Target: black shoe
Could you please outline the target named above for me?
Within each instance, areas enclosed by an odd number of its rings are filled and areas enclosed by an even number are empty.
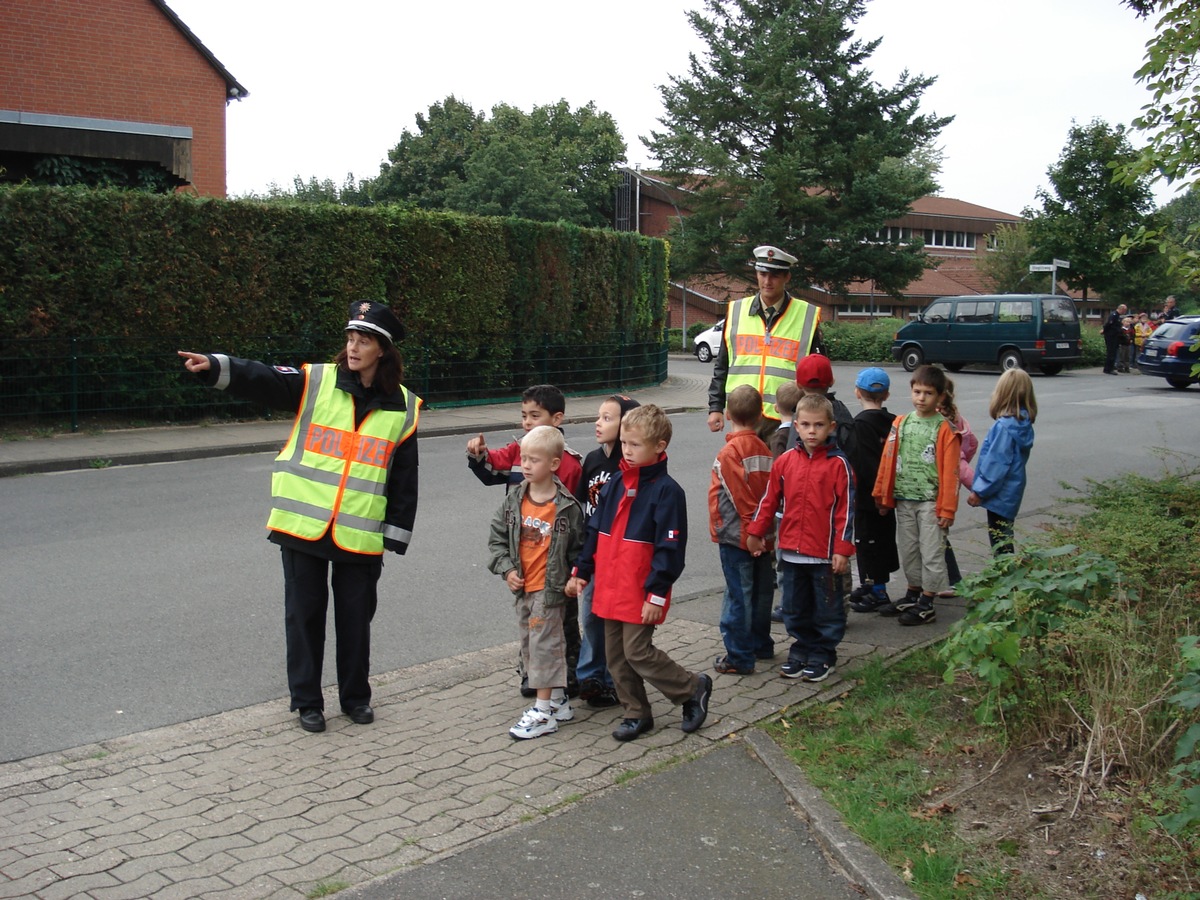
[[[619,699],[614,689],[610,687],[604,686],[601,690],[586,701],[587,705],[591,708],[601,709],[604,708],[610,708],[619,704]]]
[[[860,599],[867,596],[872,593],[874,586],[872,583],[862,583],[850,593],[849,592],[848,599],[852,601]]]
[[[903,612],[897,619],[899,624],[909,626],[928,624],[934,622],[936,618],[936,612],[934,608],[932,598],[922,597],[921,601]]]
[[[682,712],[681,730],[687,733],[692,733],[698,730],[703,724],[707,716],[713,685],[711,677],[702,672],[699,676],[699,683],[691,699],[684,702]]]
[[[325,731],[326,727],[325,717],[320,709],[312,708],[304,708],[299,711],[299,719],[302,729],[309,732],[321,732]]]
[[[584,679],[579,685],[579,698],[585,702],[589,701],[603,690],[605,686],[602,680],[593,676]]]
[[[644,718],[625,718],[612,733],[614,739],[624,742],[633,740],[652,730],[654,723],[652,716]]]
[[[346,715],[356,724],[371,724],[375,718],[373,710],[371,706],[364,704],[345,711]]]
[[[753,666],[747,669],[739,668],[732,664],[726,655],[715,658],[714,665],[714,670],[722,674],[751,675],[755,670]]]
[[[782,677],[793,679],[800,678],[802,671],[806,668],[807,663],[800,661],[794,661],[790,659],[784,663],[779,667],[779,671]]]
[[[859,613],[880,612],[884,606],[890,606],[892,602],[886,591],[878,593],[872,589],[860,597],[850,601],[850,609]]]
[[[906,611],[916,606],[921,594],[920,589],[916,590],[908,590],[903,597],[879,608],[878,612],[881,616],[888,617],[897,617]]]
[[[783,611],[782,606],[777,606],[772,609],[771,616],[771,621],[775,623],[783,623]]]

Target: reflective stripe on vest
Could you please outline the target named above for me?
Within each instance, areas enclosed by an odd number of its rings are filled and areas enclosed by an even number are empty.
[[[774,408],[776,390],[781,383],[795,380],[797,362],[809,351],[819,323],[819,307],[789,295],[788,306],[784,314],[777,319],[771,331],[767,332],[762,316],[749,313],[754,297],[747,297],[735,302],[727,317],[726,346],[729,363],[726,380],[726,395],[741,384],[749,384],[759,391],[763,398],[763,415],[773,419],[779,417]]]
[[[419,397],[401,385],[406,411],[373,410],[366,415],[358,429],[354,427],[355,410],[352,396],[336,388],[337,370],[336,365],[304,365],[306,381],[301,403],[289,441],[276,459],[272,481],[273,506],[267,528],[308,540],[318,540],[333,522],[332,537],[336,545],[351,552],[382,555],[384,536],[403,540],[407,531],[383,523],[387,502],[385,488],[396,448],[415,433],[419,416]]]

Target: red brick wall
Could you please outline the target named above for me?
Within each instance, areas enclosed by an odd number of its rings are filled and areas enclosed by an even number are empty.
[[[100,118],[189,127],[193,129],[192,156],[194,189],[202,195],[226,196],[225,80],[151,0],[4,0],[0,14],[0,108],[33,113]]]

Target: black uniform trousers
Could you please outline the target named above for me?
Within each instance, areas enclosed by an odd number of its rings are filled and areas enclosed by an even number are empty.
[[[331,564],[336,638],[336,663],[340,705],[345,712],[370,703],[371,689],[368,681],[370,666],[370,626],[377,607],[377,584],[382,571],[382,557],[364,556],[364,563],[332,561],[281,545],[285,587],[285,622],[288,678],[292,710],[309,708],[324,709],[322,679],[329,586],[329,568]]]

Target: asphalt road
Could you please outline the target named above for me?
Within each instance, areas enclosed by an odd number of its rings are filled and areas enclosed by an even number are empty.
[[[271,455],[257,455],[0,479],[0,714],[0,760],[12,760],[285,697],[281,578],[277,548],[264,538]],[[500,489],[482,487],[466,470],[462,437],[421,438],[422,503],[409,555],[387,558],[374,634],[373,671],[382,672],[515,640],[512,606],[499,579],[486,571],[486,535],[491,514],[500,502]],[[1152,475],[1179,463],[1178,448],[1189,448],[1183,460],[1194,467],[1200,390],[1174,391],[1158,378],[1067,373],[1056,377],[1034,376],[1041,411],[1022,518],[1052,511],[1063,502],[1062,481],[1078,486],[1133,470]],[[719,565],[707,537],[706,494],[711,463],[723,439],[706,431],[703,411],[673,417],[676,433],[669,452],[672,471],[689,494],[690,559],[676,597],[707,595],[722,585]],[[960,406],[982,440],[990,423],[986,404],[997,372],[965,371],[955,376]],[[590,425],[568,426],[568,442],[583,453],[594,447]],[[906,373],[890,366],[896,389],[893,412],[908,412]],[[964,506],[954,530],[982,529],[983,513]],[[835,366],[842,395],[855,410],[850,383],[855,367]],[[694,360],[674,360],[673,373],[711,370]],[[489,442],[502,442],[512,433],[489,433]]]

